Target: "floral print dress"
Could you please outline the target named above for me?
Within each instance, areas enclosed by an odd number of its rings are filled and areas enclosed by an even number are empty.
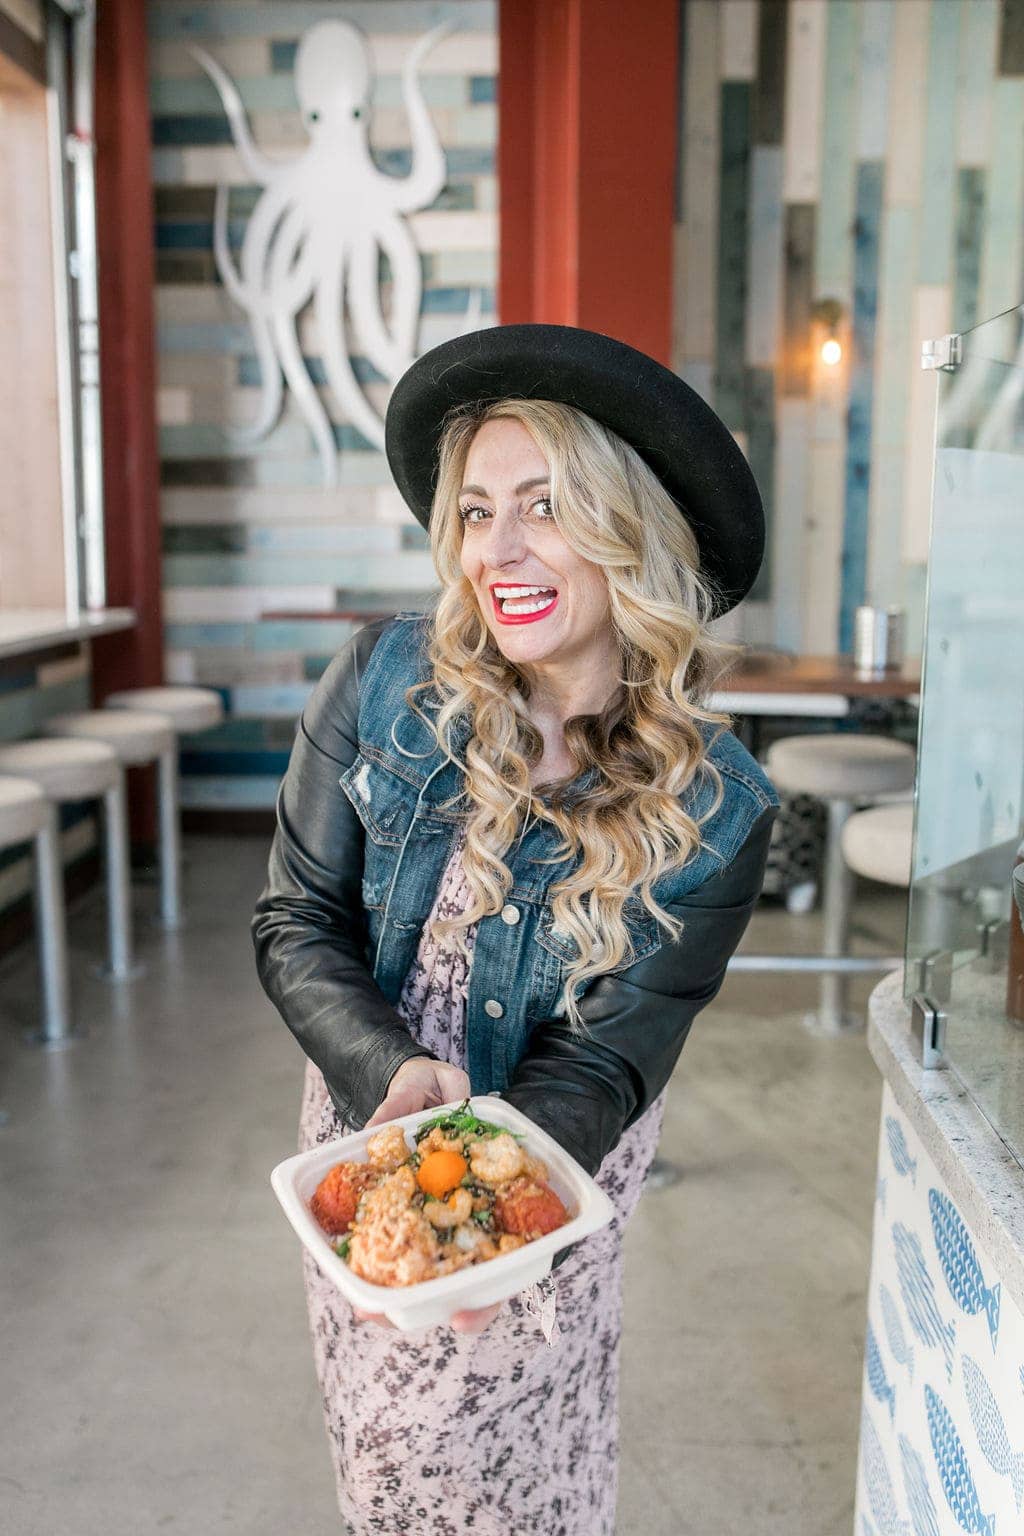
[[[605,1158],[596,1177],[616,1208],[614,1220],[577,1246],[555,1272],[508,1301],[482,1334],[463,1334],[441,1325],[406,1333],[356,1321],[351,1307],[305,1255],[307,1302],[344,1533],[357,1536],[614,1536],[617,1485],[619,1345],[622,1321],[622,1232],[641,1195],[659,1139],[666,1095],[662,1093]],[[475,927],[462,931],[466,953],[434,941],[431,919],[463,911],[468,896],[459,843],[451,856],[397,1007],[413,1036],[439,1058],[465,1069],[465,1006]],[[307,1064],[300,1132],[300,1150],[350,1133],[337,1116],[319,1069]]]

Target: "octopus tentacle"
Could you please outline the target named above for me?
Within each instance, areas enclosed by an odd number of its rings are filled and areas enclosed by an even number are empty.
[[[337,451],[331,424],[309,376],[302,358],[295,327],[294,316],[282,314],[274,318],[272,329],[278,355],[286,381],[294,396],[299,409],[311,431],[323,470],[323,483],[326,488],[334,488],[337,483]]]
[[[419,39],[404,61],[402,73],[403,91],[409,124],[412,149],[412,167],[408,176],[403,178],[388,177],[390,202],[395,211],[408,212],[422,208],[432,203],[444,186],[447,172],[444,152],[423,96],[417,75],[420,63],[441,39],[456,29],[457,23],[451,20],[439,25]]]
[[[375,367],[389,380],[395,381],[413,361],[416,324],[418,318],[421,284],[418,255],[413,246],[411,268],[407,250],[401,253],[395,241],[386,247],[392,266],[392,329],[383,318],[378,270],[378,243],[372,231],[365,231],[354,240],[348,286],[349,312],[358,345]],[[408,311],[410,287],[414,306],[410,318]]]
[[[290,163],[274,161],[257,148],[250,132],[244,107],[239,93],[232,79],[214,57],[201,47],[192,47],[190,51],[193,57],[209,76],[218,92],[228,119],[235,146],[246,170],[251,179],[266,185],[289,173]]]
[[[334,260],[323,275],[314,295],[314,312],[321,343],[325,371],[329,385],[340,409],[372,445],[380,449],[384,448],[384,425],[361,389],[352,369],[345,345],[343,293],[344,252],[336,253]]]

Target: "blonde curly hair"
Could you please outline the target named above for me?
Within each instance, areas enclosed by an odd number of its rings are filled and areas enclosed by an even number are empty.
[[[568,968],[558,1009],[576,1035],[587,1033],[576,999],[591,979],[629,964],[634,953],[622,909],[635,896],[673,939],[684,925],[656,902],[651,888],[661,875],[697,856],[701,827],[679,800],[700,768],[710,774],[715,793],[702,822],[721,804],[722,784],[698,721],[725,727],[730,719],[702,703],[736,649],[708,632],[714,594],[700,577],[697,540],[672,498],[638,454],[614,433],[570,405],[539,400],[505,399],[449,413],[439,445],[439,469],[430,522],[432,554],[443,588],[431,618],[428,648],[433,677],[408,689],[407,700],[463,771],[469,805],[463,860],[471,900],[461,915],[436,922],[436,932],[465,950],[463,931],[480,918],[501,912],[513,880],[504,858],[531,817],[550,823],[562,837],[556,858],[579,856],[572,873],[549,888],[554,924],[574,941],[578,954]],[[469,446],[484,421],[517,420],[529,431],[548,462],[555,525],[571,548],[603,569],[621,660],[619,687],[600,714],[569,718],[563,732],[577,772],[548,786],[543,800],[530,785],[530,767],[543,757],[543,737],[529,717],[530,679],[497,648],[460,561],[463,528],[457,503]],[[448,728],[463,716],[473,727],[461,761],[451,750]],[[578,797],[570,791],[575,777],[596,769],[596,782]],[[429,714],[420,705],[423,692],[431,698]]]

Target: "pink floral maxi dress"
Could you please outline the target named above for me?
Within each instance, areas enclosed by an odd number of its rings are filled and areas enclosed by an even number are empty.
[[[366,1536],[614,1536],[617,1484],[619,1347],[622,1317],[622,1232],[640,1197],[657,1146],[664,1110],[664,1092],[623,1136],[598,1169],[597,1180],[616,1207],[613,1222],[580,1244],[553,1273],[510,1300],[483,1332],[472,1336],[442,1325],[406,1333],[356,1321],[350,1305],[305,1255],[306,1285],[313,1343],[344,1531]],[[430,920],[462,911],[468,897],[458,844],[448,864],[397,1007],[413,1036],[440,1059],[465,1068],[465,1012],[469,962],[457,949],[434,942]],[[300,1133],[300,1150],[349,1133],[337,1116],[319,1069],[307,1064]],[[476,926],[463,932],[471,958]]]

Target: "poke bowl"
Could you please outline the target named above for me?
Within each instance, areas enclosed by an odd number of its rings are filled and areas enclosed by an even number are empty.
[[[408,1331],[446,1323],[458,1310],[480,1308],[508,1299],[548,1274],[555,1254],[605,1226],[615,1215],[610,1199],[574,1158],[525,1115],[496,1096],[483,1096],[419,1111],[292,1156],[273,1169],[270,1183],[292,1227],[320,1270],[353,1306],[385,1315],[399,1330]]]

